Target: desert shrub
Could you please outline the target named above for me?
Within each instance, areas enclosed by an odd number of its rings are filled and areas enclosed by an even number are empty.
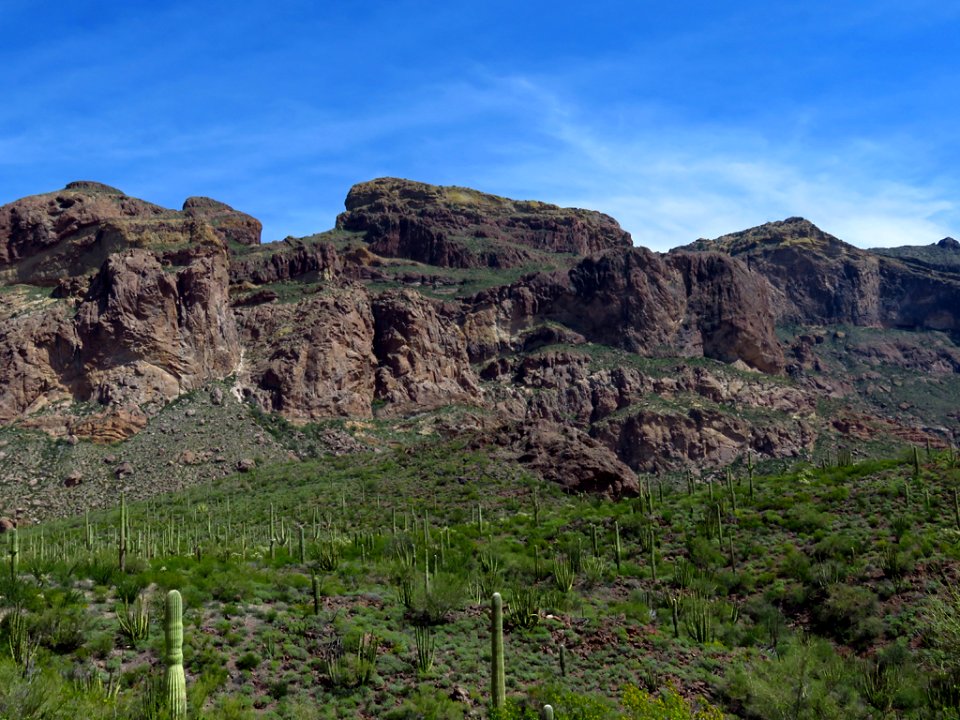
[[[760,720],[850,720],[871,717],[871,712],[862,701],[856,687],[856,679],[826,639],[796,641],[784,645],[779,659],[757,659],[744,666],[734,668],[728,673],[724,690],[728,700],[738,706],[740,715],[746,718]]]
[[[682,696],[674,686],[670,685],[662,690],[658,695],[653,695],[642,689],[632,686],[625,688],[622,699],[622,705],[626,712],[623,716],[623,720],[723,720],[723,714],[720,709],[702,700],[691,703]]]
[[[864,647],[874,641],[883,631],[882,621],[875,615],[877,608],[877,599],[873,591],[865,587],[836,583],[829,587],[823,600],[813,605],[813,621],[822,632],[854,647]]]
[[[385,720],[461,720],[464,716],[464,707],[437,690],[424,686],[411,695],[401,706],[386,713]]]

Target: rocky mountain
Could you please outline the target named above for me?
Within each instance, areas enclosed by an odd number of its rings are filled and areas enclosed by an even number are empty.
[[[905,263],[936,271],[952,273],[960,273],[960,242],[951,237],[945,237],[936,243],[925,246],[904,246],[889,248],[875,248],[870,252],[902,260]]]
[[[25,198],[0,208],[0,424],[0,506],[28,475],[35,497],[53,498],[66,472],[109,483],[113,464],[92,460],[94,444],[117,458],[161,421],[171,403],[189,402],[202,389],[234,404],[255,437],[278,421],[297,426],[289,450],[300,456],[388,442],[383,433],[461,435],[476,447],[498,448],[571,489],[619,494],[637,492],[637,473],[714,468],[754,455],[769,458],[805,456],[862,438],[907,442],[955,440],[960,350],[955,346],[960,282],[948,263],[900,252],[860,251],[797,217],[660,254],[635,246],[616,221],[602,213],[497,197],[472,190],[384,178],[353,186],[333,231],[261,246],[259,221],[212,199],[189,198],[180,211],[168,210],[96,183],[73,182],[61,191]],[[135,463],[142,473],[173,463],[191,481],[231,472],[243,445],[225,442],[233,457],[209,447],[188,447],[170,437],[158,454]],[[52,467],[21,462],[10,448],[40,430],[61,444]],[[938,251],[955,252],[946,240]]]
[[[754,271],[766,279],[773,295],[778,323],[831,324],[844,323],[861,326],[940,330],[956,335],[960,330],[957,311],[960,306],[960,275],[947,264],[916,262],[917,254],[904,251],[883,253],[858,249],[822,231],[807,220],[794,217],[711,240],[700,240],[687,247],[693,250],[720,251],[742,260]],[[937,246],[947,258],[954,254],[948,238]]]
[[[364,233],[371,252],[387,257],[401,257],[443,267],[515,267],[536,259],[539,251],[585,255],[613,248],[628,248],[632,246],[631,238],[613,218],[594,211],[562,208],[535,201],[515,201],[460,187],[439,187],[393,178],[382,178],[351,187],[345,202],[346,211],[337,218],[337,228]]]

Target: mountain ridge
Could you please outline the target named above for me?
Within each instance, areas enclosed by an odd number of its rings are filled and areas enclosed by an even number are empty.
[[[767,458],[805,456],[871,428],[898,441],[952,442],[957,431],[945,399],[955,392],[960,358],[954,339],[960,285],[947,273],[852,247],[801,218],[791,218],[661,253],[634,246],[617,222],[603,213],[502,198],[471,190],[383,178],[351,187],[336,227],[318,235],[261,245],[257,220],[210,198],[188,198],[179,212],[131,198],[114,188],[86,181],[0,207],[0,369],[9,380],[0,391],[0,422],[13,430],[37,429],[72,443],[123,442],[137,435],[178,398],[225,384],[251,413],[276,414],[302,427],[341,421],[361,446],[369,422],[398,427],[426,418],[423,432],[446,436],[476,433],[473,442],[511,449],[546,473],[542,457],[566,457],[568,487],[614,494],[636,492],[636,473],[719,467],[752,453]],[[902,387],[916,388],[922,371],[937,385],[929,398],[889,403]],[[208,446],[190,451],[206,459],[189,475],[221,472]],[[441,419],[452,406],[478,419],[460,428]],[[107,469],[87,465],[78,450],[76,462],[97,477]]]

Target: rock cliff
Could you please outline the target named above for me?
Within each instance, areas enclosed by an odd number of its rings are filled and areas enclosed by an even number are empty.
[[[596,212],[503,198],[467,189],[385,178],[353,186],[333,232],[260,246],[260,222],[210,198],[188,198],[180,211],[165,209],[97,183],[72,183],[61,191],[25,198],[0,209],[0,421],[72,441],[121,442],[147,428],[166,403],[212,383],[228,383],[236,399],[297,425],[337,419],[357,423],[399,423],[466,406],[473,421],[461,427],[439,419],[431,432],[470,434],[472,444],[505,454],[569,488],[617,495],[637,492],[636,473],[721,466],[751,453],[772,458],[804,456],[835,433],[919,438],[949,435],[949,417],[918,410],[910,378],[930,372],[931,397],[949,393],[960,368],[960,351],[946,335],[849,336],[850,328],[929,330],[957,334],[960,282],[949,261],[956,248],[946,240],[927,250],[897,249],[886,254],[856,249],[797,217],[660,254],[636,246],[613,219]],[[889,381],[876,367],[905,372]]]
[[[769,283],[778,322],[806,324],[833,324],[942,330],[956,334],[960,329],[960,274],[948,263],[953,254],[949,241],[937,245],[940,253],[886,252],[861,250],[826,233],[802,218],[791,218],[710,240],[699,240],[688,249],[724,252],[745,262],[750,269],[762,275]],[[933,261],[922,262],[918,257],[935,257]]]
[[[389,257],[402,257],[433,265],[455,267],[508,267],[526,264],[538,257],[538,252],[588,254],[615,247],[627,248],[632,245],[629,235],[610,217],[594,211],[562,208],[534,201],[515,201],[466,188],[433,186],[394,178],[383,178],[353,186],[347,195],[345,212],[337,218],[337,228],[365,233],[365,239],[374,253]]]

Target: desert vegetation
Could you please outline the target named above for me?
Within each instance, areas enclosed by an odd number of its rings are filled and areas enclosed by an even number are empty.
[[[845,448],[817,466],[807,464],[773,472],[746,459],[714,477],[645,478],[640,497],[616,501],[566,494],[515,467],[499,463],[457,441],[344,457],[273,465],[138,504],[116,497],[116,509],[20,529],[2,538],[6,564],[0,583],[0,717],[7,718],[488,718],[751,718],[957,718],[960,638],[960,598],[955,589],[960,533],[960,465],[952,451],[919,449],[894,458],[854,461]],[[185,716],[169,695],[168,596],[174,589],[182,599],[182,661],[186,682]]]

